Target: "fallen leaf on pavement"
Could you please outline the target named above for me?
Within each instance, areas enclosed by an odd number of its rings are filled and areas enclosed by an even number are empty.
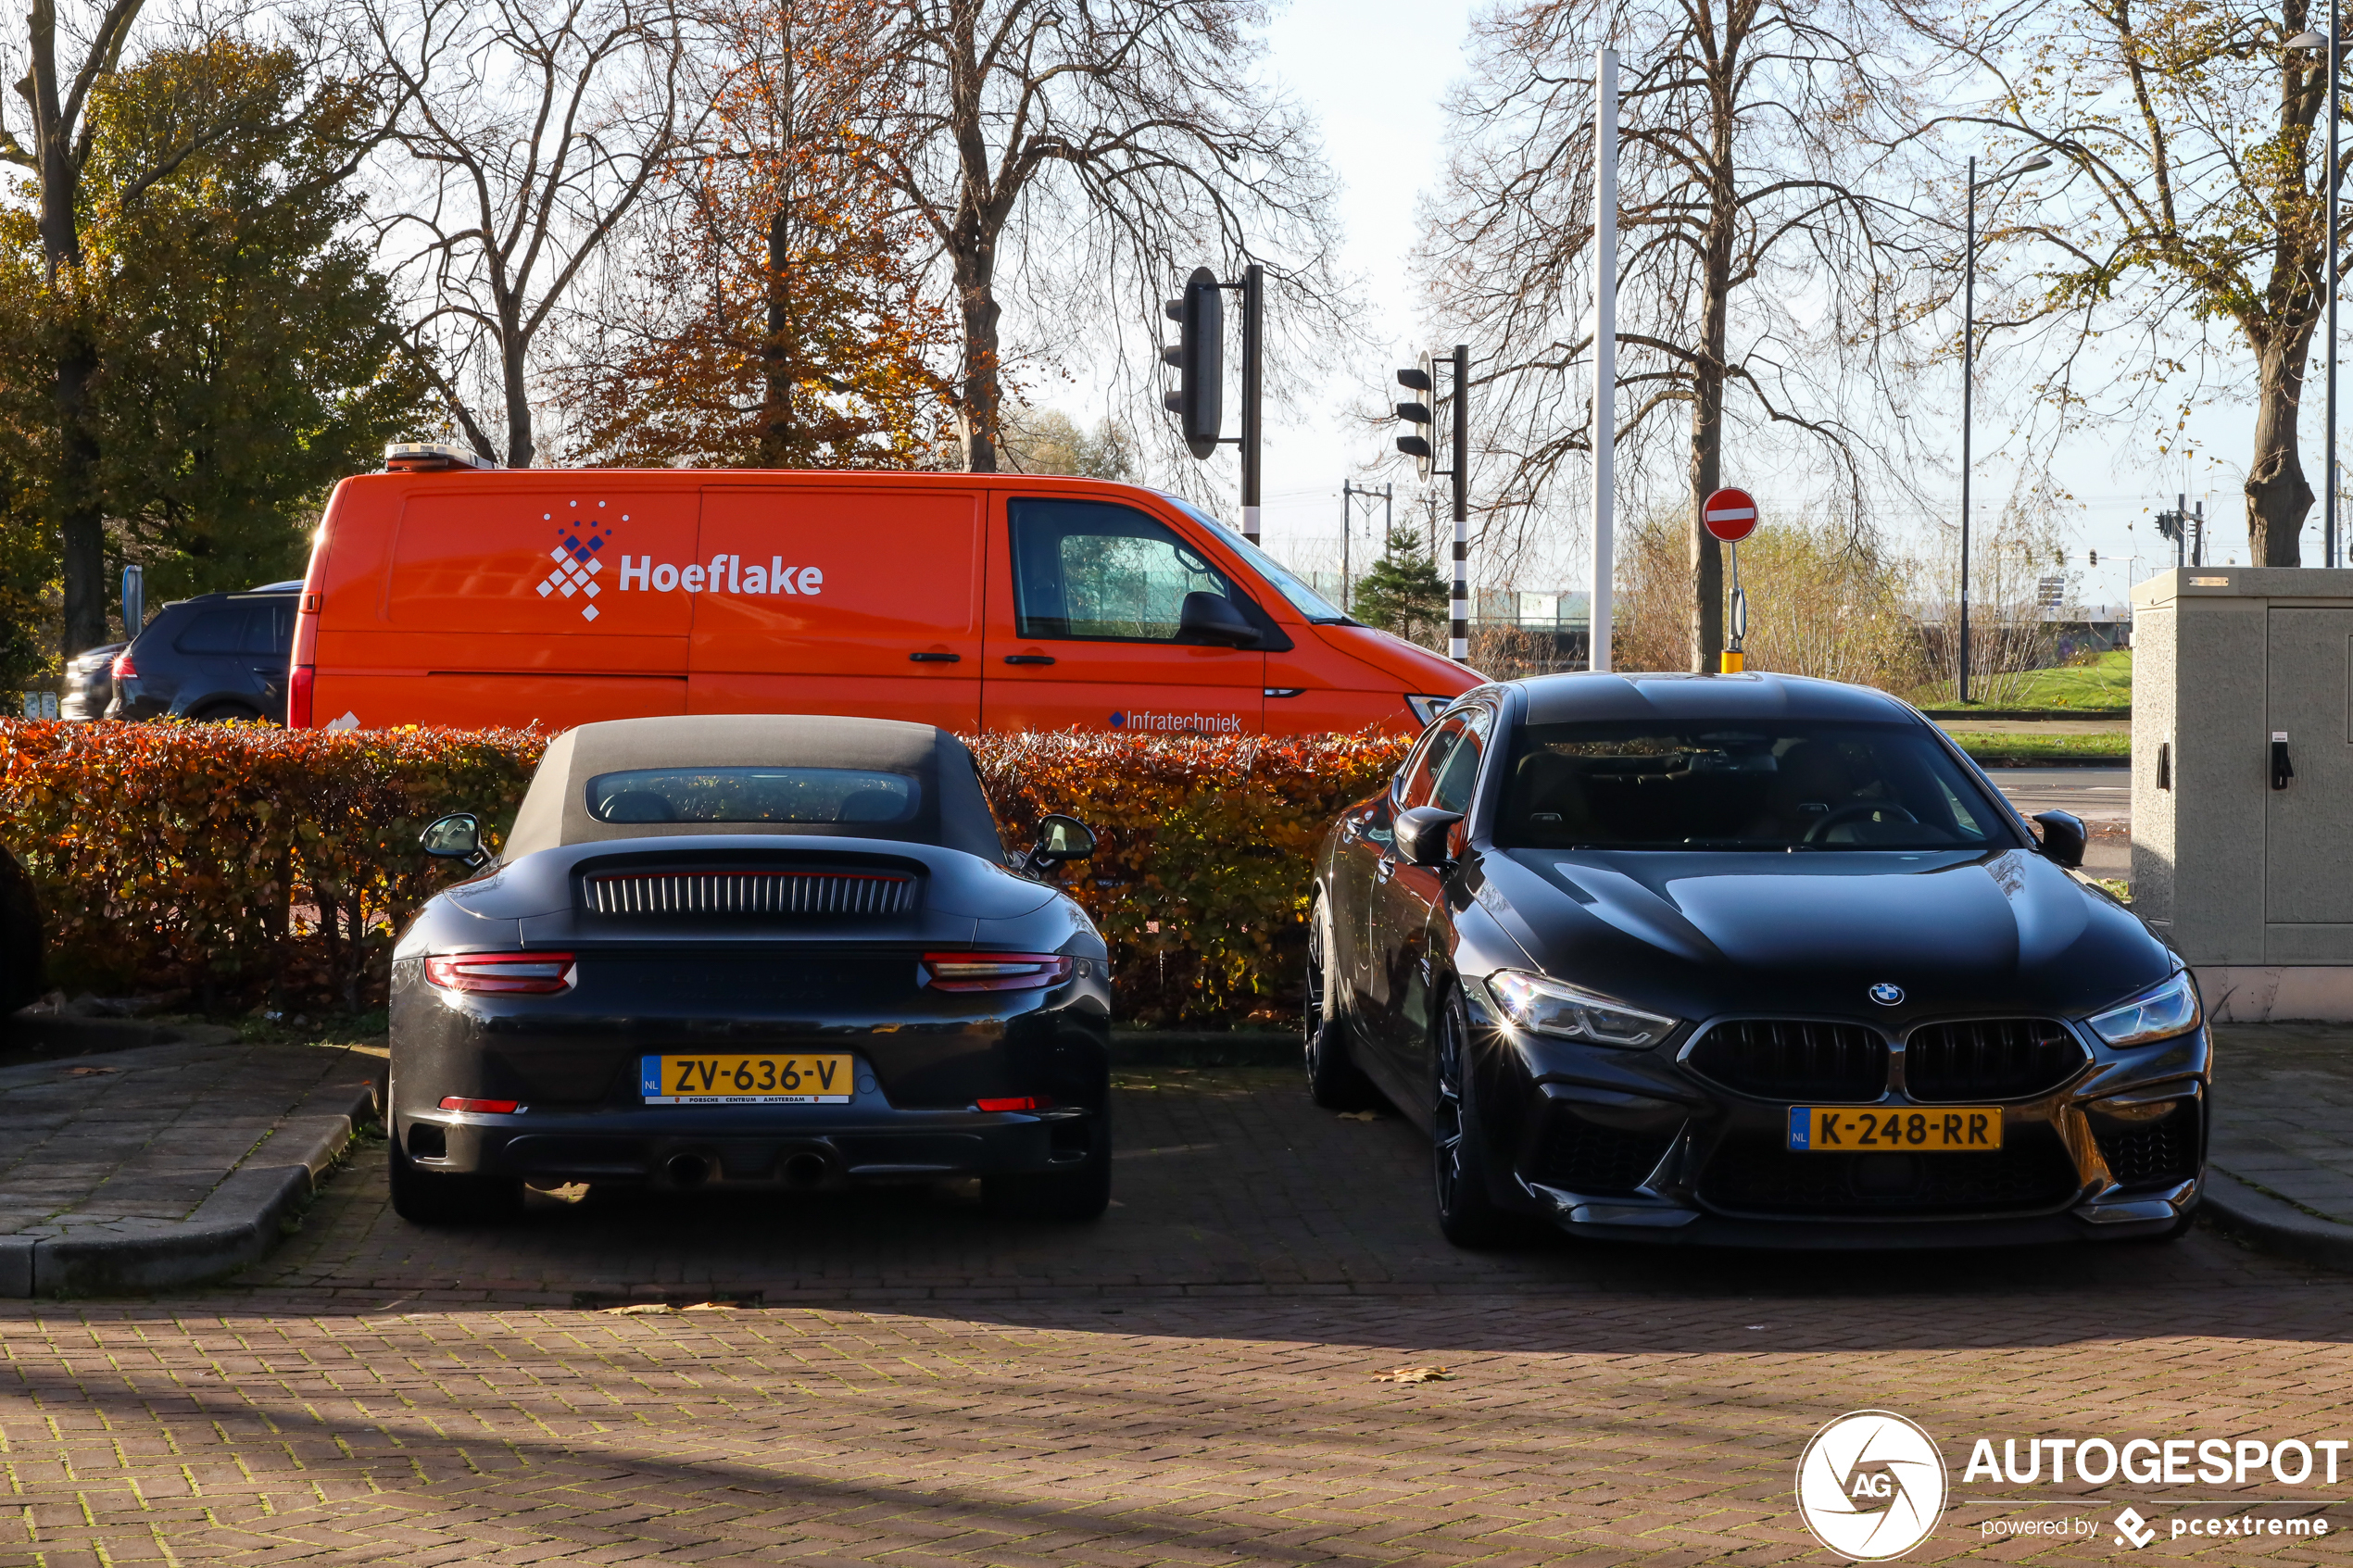
[[[607,1315],[633,1315],[664,1314],[676,1311],[665,1302],[640,1302],[623,1305],[601,1310]]]
[[[703,1301],[687,1305],[679,1310],[686,1311],[724,1311],[740,1310],[737,1303],[723,1301]]]
[[[1446,1368],[1438,1366],[1414,1366],[1398,1368],[1375,1375],[1374,1381],[1387,1381],[1403,1384],[1416,1384],[1453,1379]]]
[[[1369,1123],[1378,1119],[1378,1112],[1369,1110],[1338,1113],[1338,1119]]]
[[[93,1075],[112,1074],[120,1070],[109,1067],[94,1067],[82,1066],[69,1068],[65,1071],[70,1075]]]

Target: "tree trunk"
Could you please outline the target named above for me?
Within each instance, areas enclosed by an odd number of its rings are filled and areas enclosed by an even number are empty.
[[[89,422],[89,391],[100,363],[78,286],[72,288],[74,319],[54,369],[53,395],[58,439],[55,510],[62,540],[63,651],[67,659],[107,641],[103,526],[104,508],[98,490],[99,446]],[[53,301],[77,280],[82,259],[78,226],[79,165],[62,119],[55,65],[55,18],[52,5],[41,0],[30,17],[33,68],[19,87],[33,101],[39,175],[39,229]]]
[[[1693,369],[1689,531],[1692,590],[1690,658],[1693,672],[1716,672],[1724,645],[1724,573],[1721,544],[1704,526],[1705,499],[1721,484],[1722,430],[1729,295],[1731,287],[1731,251],[1737,207],[1731,145],[1732,41],[1738,37],[1727,29],[1726,46],[1711,76],[1710,210],[1705,236],[1701,328]]]
[[[525,375],[527,343],[523,341],[518,326],[510,324],[501,345],[503,367],[503,386],[508,425],[505,464],[510,469],[526,469],[533,466],[535,455],[532,415]]]
[[[787,216],[780,195],[780,205],[769,222],[766,342],[763,348],[764,404],[761,443],[761,465],[772,469],[788,466],[793,416],[788,343],[790,332]]]
[[[768,468],[787,467],[792,445],[793,427],[789,263],[789,216],[793,195],[791,177],[796,153],[796,90],[793,18],[789,0],[782,7],[782,156],[779,184],[767,234],[767,330],[763,354],[765,403],[761,441],[761,463]]]
[[[962,233],[955,263],[963,321],[964,350],[960,403],[965,435],[965,470],[983,474],[997,472],[1000,389],[999,374],[1000,309],[994,296],[990,242],[974,232],[967,252]]]
[[[2260,389],[2252,462],[2245,485],[2251,564],[2267,567],[2300,566],[2300,531],[2316,497],[2301,467],[2297,433],[2301,395],[2310,332],[2282,334],[2288,341],[2267,345],[2259,361]]]

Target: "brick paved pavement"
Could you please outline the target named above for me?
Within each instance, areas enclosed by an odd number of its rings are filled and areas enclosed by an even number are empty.
[[[1119,1210],[1090,1230],[1012,1230],[987,1223],[965,1197],[923,1193],[803,1207],[552,1204],[507,1232],[428,1236],[387,1214],[380,1173],[366,1165],[330,1186],[303,1234],[242,1288],[184,1298],[0,1309],[0,1454],[16,1494],[0,1564],[324,1562],[1254,1563],[1823,1562],[1791,1506],[1794,1458],[1821,1422],[1858,1406],[1900,1410],[1943,1440],[1957,1493],[1973,1436],[2353,1436],[2353,1279],[2311,1275],[2199,1232],[2183,1244],[1826,1261],[1553,1246],[1493,1257],[1451,1253],[1428,1224],[1420,1143],[1400,1122],[1345,1123],[1307,1107],[1286,1075],[1166,1073],[1123,1090]],[[2246,1511],[2246,1503],[2170,1506],[2183,1489],[2117,1488],[2072,1509],[2054,1487],[2003,1486],[2007,1504],[1959,1503],[1911,1561],[2089,1562],[2121,1555],[2104,1531],[2125,1500],[2155,1519]],[[2159,1541],[2146,1555],[2300,1562],[2353,1558],[2338,1537]],[[616,1315],[571,1307],[573,1292],[693,1296],[761,1291],[762,1309]],[[2338,1486],[2189,1488],[2194,1498],[2294,1498],[2353,1530],[2352,1473]],[[2095,1517],[2104,1533],[2087,1541],[1983,1540],[1984,1518]],[[1405,1386],[1371,1378],[1401,1363],[1446,1366],[1450,1379]]]
[[[2341,1025],[2264,1024],[2216,1027],[2218,1095],[2212,1160],[2215,1166],[2318,1217],[2353,1226],[2353,1030]]]

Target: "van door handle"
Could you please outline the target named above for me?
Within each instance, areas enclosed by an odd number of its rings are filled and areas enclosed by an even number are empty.
[[[1035,654],[1006,655],[1003,661],[1008,665],[1028,665],[1050,666],[1057,662],[1052,656]]]
[[[922,662],[952,663],[961,661],[961,655],[953,652],[925,651],[918,651],[910,654],[910,661]]]

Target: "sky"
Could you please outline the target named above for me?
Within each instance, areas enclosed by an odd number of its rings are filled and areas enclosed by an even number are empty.
[[[1365,335],[1388,350],[1333,377],[1308,408],[1270,412],[1265,457],[1263,526],[1269,545],[1290,559],[1337,550],[1341,483],[1381,457],[1389,438],[1345,419],[1348,408],[1395,395],[1391,374],[1425,349],[1407,268],[1416,237],[1416,201],[1434,189],[1443,162],[1441,96],[1466,68],[1461,45],[1473,6],[1462,0],[1291,0],[1267,31],[1273,75],[1321,119],[1327,154],[1340,179],[1347,266],[1362,279],[1370,310]],[[2161,461],[2145,433],[2115,430],[2074,439],[2058,453],[2057,474],[2078,503],[2062,531],[2082,603],[2123,603],[2131,581],[2171,564],[2171,548],[2157,537],[2152,516],[2181,490],[2205,504],[2217,565],[2247,562],[2243,505],[2237,495],[2253,424],[2251,407],[2216,406],[2194,413],[2188,432],[2196,458]],[[2009,420],[1981,401],[1975,493],[1981,528],[2011,483],[1999,445]],[[2319,375],[2305,404],[2306,466],[2317,484],[2321,461]],[[1358,513],[1357,560],[1378,546],[1377,527]],[[2317,505],[2305,531],[2306,562],[2318,564],[2320,516]],[[1416,488],[1409,468],[1398,474],[1400,509]],[[1948,515],[1957,515],[1957,484],[1947,482]],[[1737,452],[1726,463],[1730,482],[1741,483]],[[1999,337],[1980,345],[1988,357],[2006,352]],[[1768,527],[1777,496],[1759,495]],[[1959,404],[1957,370],[1950,409]]]

